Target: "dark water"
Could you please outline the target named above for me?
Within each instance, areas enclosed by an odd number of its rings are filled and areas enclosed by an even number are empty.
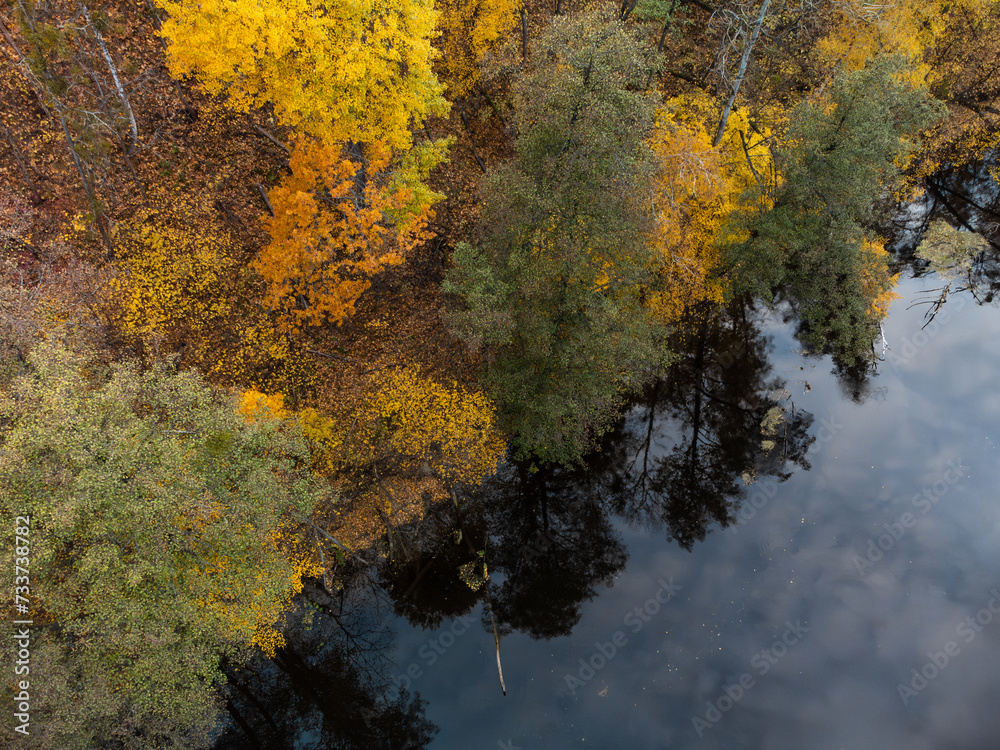
[[[989,279],[950,295],[929,324],[926,315],[943,282],[909,270],[884,326],[884,361],[868,376],[838,371],[829,358],[805,355],[781,311],[739,310],[698,324],[669,380],[650,390],[595,455],[587,471],[531,474],[511,468],[478,497],[437,508],[425,522],[394,537],[394,560],[358,572],[345,593],[327,594],[312,586],[290,619],[289,647],[275,659],[232,674],[230,728],[217,747],[376,748],[748,748],[774,750],[995,750],[1000,747],[1000,418],[1000,310],[991,304]],[[507,696],[501,695],[493,623],[499,636]],[[487,586],[476,580],[484,559],[491,575]]]
[[[220,747],[263,747],[600,748],[937,749],[994,750],[1000,746],[1000,455],[1000,309],[976,304],[970,291],[952,296],[925,330],[927,306],[909,307],[939,285],[935,276],[904,279],[884,329],[889,348],[876,373],[862,383],[835,372],[830,359],[800,355],[792,324],[759,312],[705,324],[673,377],[634,409],[586,473],[508,478],[481,502],[445,508],[395,544],[409,546],[410,561],[363,573],[343,598],[312,591],[310,604],[297,610],[286,653],[239,675],[232,703],[248,732],[231,731]],[[483,549],[491,575],[488,598],[460,581],[454,570],[477,559]],[[492,621],[498,623],[507,696],[500,694]]]

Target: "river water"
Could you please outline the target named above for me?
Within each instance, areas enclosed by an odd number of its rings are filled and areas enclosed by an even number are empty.
[[[593,458],[587,471],[532,474],[511,468],[479,496],[437,510],[425,523],[394,540],[398,562],[359,572],[345,593],[331,596],[312,587],[290,618],[289,647],[278,659],[232,674],[230,728],[217,747],[544,749],[579,748],[751,748],[755,750],[996,750],[1000,745],[1000,394],[1000,309],[954,290],[929,323],[927,315],[943,281],[908,270],[883,328],[887,347],[874,374],[839,372],[829,358],[804,353],[782,311],[741,310],[701,323],[668,381],[647,392]],[[497,665],[498,636],[506,693],[502,695]],[[477,580],[484,558],[490,575],[487,586]]]

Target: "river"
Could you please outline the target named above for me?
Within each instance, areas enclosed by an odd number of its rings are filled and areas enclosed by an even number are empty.
[[[511,467],[477,497],[438,509],[419,528],[396,536],[397,562],[357,571],[346,592],[329,595],[312,586],[290,617],[289,647],[277,660],[232,673],[231,723],[218,748],[461,748],[465,750],[593,748],[744,748],[756,750],[996,750],[1000,745],[1000,402],[1000,310],[969,292],[953,292],[928,323],[942,280],[909,267],[884,325],[883,361],[868,375],[838,371],[829,357],[804,352],[782,310],[743,309],[700,324],[669,380],[646,392],[593,457],[587,471],[532,473]],[[501,692],[494,627],[499,641],[506,695]],[[479,587],[483,560],[491,577]]]

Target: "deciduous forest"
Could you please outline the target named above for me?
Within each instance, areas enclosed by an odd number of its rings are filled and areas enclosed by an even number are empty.
[[[490,0],[143,0],[7,0],[0,11],[0,489],[4,570],[15,570],[16,517],[30,518],[30,620],[34,623],[32,729],[24,748],[192,748],[209,746],[218,727],[227,672],[257,652],[272,656],[283,649],[282,614],[305,585],[336,594],[358,566],[399,553],[398,529],[462,498],[509,461],[529,475],[547,466],[578,467],[643,389],[681,369],[675,344],[710,327],[734,298],[787,304],[805,350],[830,354],[844,371],[869,367],[897,278],[878,217],[921,193],[936,174],[981,161],[1000,141],[1000,5],[992,0]],[[938,228],[927,248],[947,259],[976,252],[970,235]],[[381,711],[415,718],[413,704],[402,699]],[[462,574],[489,576],[485,561]]]

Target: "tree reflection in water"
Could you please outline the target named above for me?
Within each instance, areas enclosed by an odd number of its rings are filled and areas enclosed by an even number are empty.
[[[693,328],[680,360],[670,368],[667,379],[655,385],[637,406],[623,429],[604,442],[609,508],[629,523],[660,531],[686,549],[704,539],[713,523],[725,528],[733,522],[748,485],[766,476],[787,480],[792,464],[809,469],[805,455],[813,439],[808,434],[813,415],[795,408],[785,382],[771,376],[766,343],[760,333],[758,318],[746,305],[737,303],[719,315],[702,318]]]
[[[624,569],[628,556],[614,523],[619,520],[659,532],[689,550],[713,528],[732,524],[748,486],[768,476],[784,481],[794,465],[807,469],[812,415],[795,408],[784,381],[772,376],[758,312],[738,302],[721,314],[698,318],[667,378],[648,389],[583,467],[572,469],[510,465],[472,496],[455,495],[452,502],[435,505],[421,521],[392,534],[392,554],[351,587],[345,603],[312,586],[304,595],[295,618],[312,611],[312,625],[290,627],[287,646],[271,661],[259,660],[250,668],[231,673],[226,692],[233,721],[217,747],[423,748],[436,731],[418,697],[389,688],[384,654],[391,638],[377,623],[375,607],[353,601],[362,589],[388,596],[396,613],[418,627],[434,629],[481,606],[482,638],[492,645],[494,622],[499,637],[517,631],[542,640],[569,635],[581,617],[582,606]]]
[[[359,589],[348,599],[333,597],[316,586],[307,586],[289,617],[285,635],[287,643],[271,660],[260,658],[237,670],[228,668],[224,696],[231,721],[215,746],[217,750],[293,750],[415,750],[426,747],[438,730],[425,716],[425,702],[403,690],[388,699],[391,634],[374,615],[378,609],[356,600]]]
[[[397,556],[383,574],[399,614],[426,628],[471,610],[478,600],[493,611],[500,634],[518,631],[540,639],[570,634],[580,617],[582,603],[590,600],[624,568],[628,555],[613,526],[616,518],[659,531],[688,550],[715,526],[732,524],[747,486],[766,476],[787,480],[793,464],[807,469],[812,415],[795,408],[785,382],[772,376],[758,313],[738,302],[721,314],[698,318],[669,377],[651,387],[583,468],[573,470],[511,466],[473,498],[438,509],[411,531],[408,554]],[[480,553],[493,577],[481,587],[458,572],[476,561]],[[484,628],[491,629],[491,619],[484,613]]]

